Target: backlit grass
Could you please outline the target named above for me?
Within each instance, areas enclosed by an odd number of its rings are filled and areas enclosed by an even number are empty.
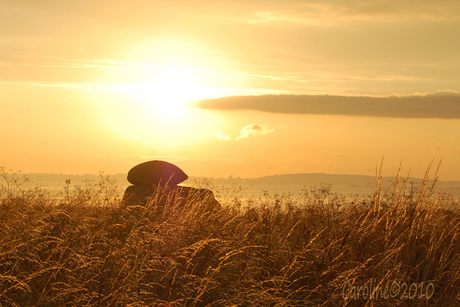
[[[354,200],[331,194],[327,186],[305,189],[304,196],[276,195],[246,200],[230,194],[221,198],[222,208],[210,208],[204,202],[193,199],[178,207],[174,199],[167,200],[164,208],[156,208],[160,195],[156,195],[147,207],[127,208],[120,204],[121,196],[111,178],[102,176],[100,182],[77,188],[69,183],[60,195],[53,195],[49,191],[24,184],[24,179],[2,171],[7,184],[0,187],[0,306],[454,306],[460,304],[460,218],[457,200],[440,193],[436,195],[428,184],[428,176],[417,195],[409,195],[408,187],[401,178],[389,191],[382,191],[378,175],[375,195]]]

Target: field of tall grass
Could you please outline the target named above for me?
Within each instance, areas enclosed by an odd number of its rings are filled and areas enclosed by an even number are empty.
[[[221,208],[209,208],[204,200],[190,199],[179,207],[176,198],[168,198],[164,207],[158,208],[160,192],[154,196],[147,206],[134,208],[121,205],[121,195],[114,181],[104,175],[99,182],[75,187],[70,181],[59,195],[28,183],[27,179],[0,169],[6,183],[0,187],[0,306],[456,306],[460,305],[460,224],[459,201],[442,193],[435,194],[428,184],[429,168],[423,186],[415,193],[409,193],[406,181],[400,175],[390,190],[382,191],[379,173],[376,179],[376,190],[373,196],[351,199],[330,193],[328,186],[307,187],[302,195],[269,195],[255,199],[241,199],[237,191],[220,195]]]

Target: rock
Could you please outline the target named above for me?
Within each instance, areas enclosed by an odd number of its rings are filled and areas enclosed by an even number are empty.
[[[173,164],[163,161],[155,160],[142,163],[134,167],[129,171],[127,179],[131,183],[135,185],[141,185],[150,187],[159,185],[164,186],[168,185],[171,186],[175,186],[189,178],[180,168]]]
[[[134,210],[138,216],[142,215],[141,211],[147,209],[157,216],[161,215],[167,204],[181,207],[182,208],[188,205],[191,206],[203,206],[209,210],[213,210],[221,208],[220,203],[216,200],[212,191],[207,189],[201,189],[182,186],[178,186],[170,188],[154,187],[150,187],[139,185],[130,185],[125,191],[124,196],[122,201],[122,205],[130,210]]]
[[[140,185],[131,185],[125,190],[122,202],[123,206],[146,206],[149,200],[158,202],[160,200],[164,201],[163,193],[157,188]]]
[[[211,209],[220,208],[220,204],[216,200],[212,191],[207,189],[200,189],[182,186],[178,186],[177,184],[186,180],[188,177],[180,168],[170,163],[163,161],[149,161],[138,165],[132,168],[128,174],[128,181],[133,184],[126,189],[122,201],[122,205],[133,210],[141,211],[147,208],[157,211],[154,214],[158,214],[162,212],[166,204],[172,204],[182,207],[186,205],[203,204],[206,208]]]

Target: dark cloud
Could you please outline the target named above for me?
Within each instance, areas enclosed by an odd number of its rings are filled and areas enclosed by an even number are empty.
[[[434,94],[422,95],[378,97],[361,96],[357,97],[347,96],[342,96],[320,95],[315,96],[309,95],[272,95],[250,96],[234,96],[202,100],[196,102],[195,106],[204,109],[233,110],[255,110],[273,113],[298,114],[322,114],[356,116],[388,117],[399,118],[427,118],[460,119],[460,93],[454,92],[439,92]]]

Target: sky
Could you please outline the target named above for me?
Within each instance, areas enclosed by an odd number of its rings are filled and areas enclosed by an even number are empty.
[[[191,176],[251,178],[275,174],[306,173],[355,174],[373,175],[384,157],[384,175],[394,175],[401,164],[403,175],[423,176],[428,165],[441,161],[440,180],[460,180],[460,20],[460,2],[447,0],[433,1],[418,0],[358,1],[298,1],[294,0],[214,1],[81,0],[75,1],[43,0],[0,0],[0,166],[25,173],[108,174],[125,173],[136,164],[150,160],[165,160],[176,164]]]

